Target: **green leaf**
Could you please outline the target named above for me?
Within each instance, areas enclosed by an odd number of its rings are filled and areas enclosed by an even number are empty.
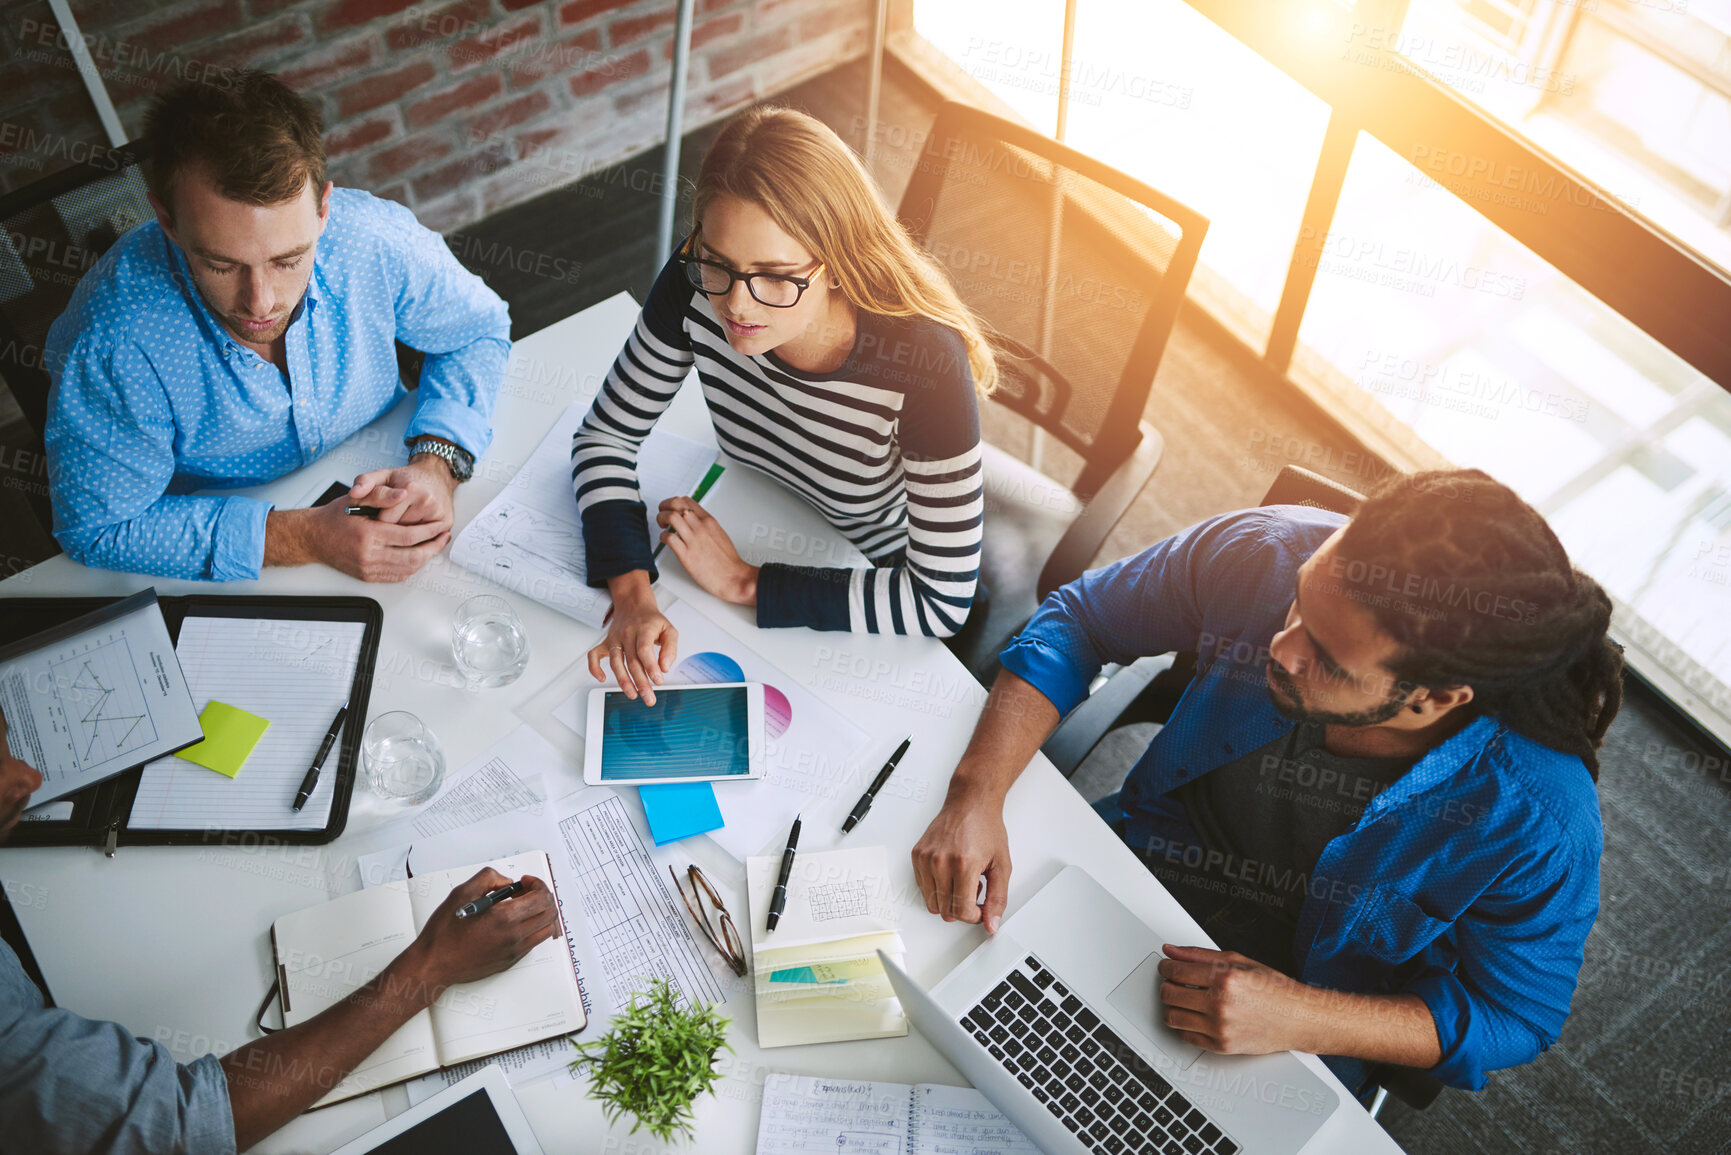
[[[633,1133],[642,1128],[661,1141],[692,1135],[695,1098],[712,1091],[718,1077],[714,1061],[721,1048],[732,1049],[724,1039],[729,1020],[720,1016],[711,1005],[680,1008],[680,998],[668,980],[656,978],[649,989],[633,996],[628,1006],[616,1016],[609,1033],[588,1044],[572,1043],[579,1056],[569,1067],[575,1073],[591,1062],[589,1095],[601,1102],[610,1124],[628,1113],[634,1116]]]

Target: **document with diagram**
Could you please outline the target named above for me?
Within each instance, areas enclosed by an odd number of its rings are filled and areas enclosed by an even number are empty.
[[[43,784],[30,798],[32,807],[56,799],[203,739],[202,727],[153,588],[149,589],[57,627],[0,648],[0,707],[8,727],[7,742],[12,753],[39,770]]]
[[[588,587],[581,525],[572,486],[570,455],[572,438],[591,404],[586,399],[571,405],[500,494],[464,528],[451,546],[451,561],[519,594],[537,600],[585,624],[599,627],[612,602],[607,590]],[[650,518],[663,499],[690,494],[717,456],[717,450],[659,429],[648,434],[637,455],[637,480]]]

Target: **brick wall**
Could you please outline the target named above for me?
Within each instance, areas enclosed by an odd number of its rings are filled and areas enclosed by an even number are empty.
[[[450,231],[659,143],[664,130],[675,0],[253,0],[72,0],[72,8],[131,139],[153,91],[186,77],[220,83],[226,70],[244,66],[272,69],[323,109],[333,180],[402,201],[434,229]],[[867,50],[873,0],[698,0],[685,124],[695,128]],[[0,191],[19,187],[106,142],[46,0],[0,0]]]

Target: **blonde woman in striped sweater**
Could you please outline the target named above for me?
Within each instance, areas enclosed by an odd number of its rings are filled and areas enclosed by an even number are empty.
[[[605,659],[621,687],[648,700],[677,657],[677,633],[661,613],[650,585],[657,576],[636,469],[638,449],[694,364],[726,459],[767,473],[810,501],[871,563],[858,569],[747,564],[716,521],[688,497],[671,499],[654,512],[661,537],[703,589],[730,602],[754,607],[758,626],[951,636],[961,627],[976,596],[983,504],[977,397],[994,388],[998,371],[981,328],[941,271],[880,202],[864,166],[827,125],[794,110],[756,107],[730,122],[707,154],[697,183],[690,235],[659,275],[636,326],[572,443],[573,487],[581,515],[590,583],[610,589],[615,609],[607,636],[589,654],[590,671],[600,680]]]

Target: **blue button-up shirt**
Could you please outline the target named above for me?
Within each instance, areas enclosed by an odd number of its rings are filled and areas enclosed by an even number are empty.
[[[255,578],[263,562],[268,503],[243,496],[192,496],[195,490],[256,485],[308,465],[402,398],[394,340],[427,353],[408,434],[441,436],[479,457],[491,440],[489,420],[510,352],[507,306],[477,277],[463,270],[438,235],[420,225],[408,209],[357,190],[334,190],[327,227],[317,246],[311,280],[286,332],[288,376],[231,336],[195,289],[183,252],[151,221],[129,232],[87,273],[49,335],[46,360],[54,382],[45,434],[57,539],[69,555],[85,565],[183,578],[222,580]]]
[[[1565,1020],[1598,906],[1602,828],[1596,788],[1583,762],[1513,733],[1496,716],[1481,716],[1430,751],[1370,803],[1356,824],[1327,844],[1309,878],[1293,947],[1302,982],[1360,993],[1412,993],[1423,999],[1434,1017],[1443,1055],[1431,1074],[1458,1088],[1482,1089],[1488,1071],[1528,1062],[1555,1041]],[[1263,679],[1269,646],[1295,595],[1298,568],[1345,520],[1341,515],[1296,506],[1230,513],[1201,523],[1132,557],[1084,575],[1051,595],[1001,660],[1006,668],[1034,685],[1064,714],[1081,702],[1102,665],[1175,650],[1199,651],[1198,673],[1167,723],[1132,771],[1121,796],[1128,842],[1155,849],[1198,845],[1170,791],[1288,733],[1295,724],[1274,710]],[[1328,1063],[1349,1087],[1363,1083],[1364,1064],[1334,1057]]]
[[[235,1135],[226,1078],[217,1058],[209,1055],[180,1066],[162,1044],[130,1035],[118,1024],[85,1019],[65,1009],[47,1008],[10,947],[0,941],[0,1149],[42,1155],[101,1152],[105,1155],[155,1155],[167,1151],[190,1155],[233,1155]]]

